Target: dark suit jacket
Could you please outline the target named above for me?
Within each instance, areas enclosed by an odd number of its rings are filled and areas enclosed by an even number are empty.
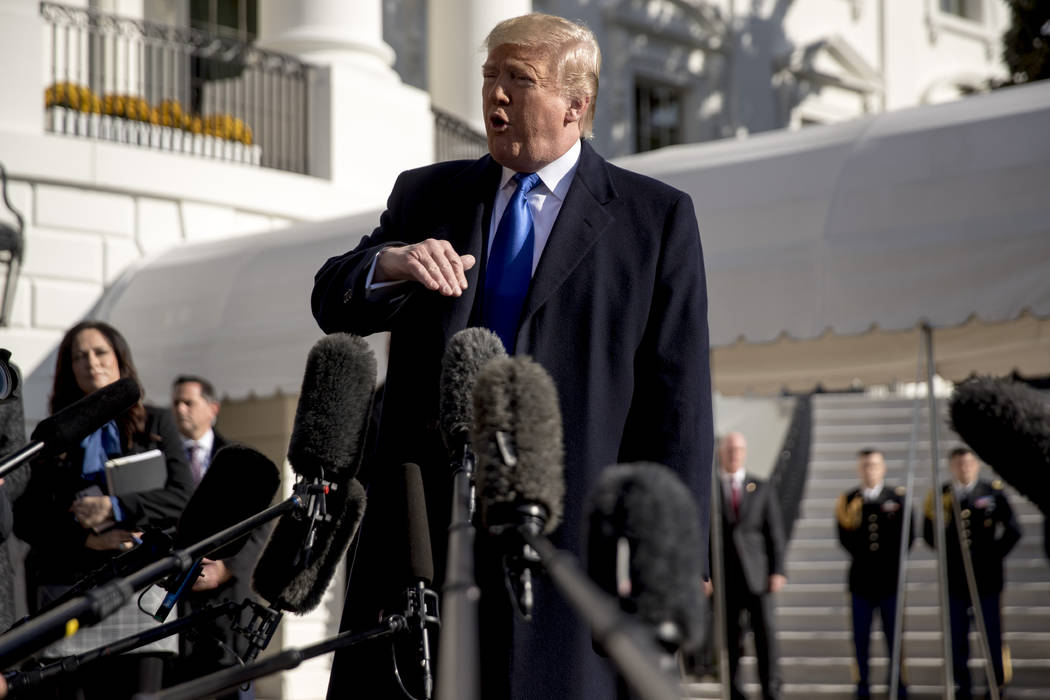
[[[731,504],[726,501],[721,484],[719,488],[723,518],[723,537],[727,567],[727,593],[732,593],[734,562],[739,562],[747,588],[753,595],[762,595],[768,592],[769,576],[773,574],[785,575],[784,558],[786,543],[784,525],[780,507],[775,493],[765,481],[745,475],[739,508],[739,518],[734,522]]]
[[[876,500],[864,503],[863,491],[859,487],[840,495],[836,508],[837,529],[840,543],[850,553],[849,589],[852,593],[876,599],[896,595],[900,560],[902,527],[908,514],[904,510],[904,487],[894,488],[885,483]],[[916,529],[911,522],[909,533],[909,548],[916,536]]]
[[[225,601],[240,603],[247,598],[257,599],[251,588],[251,576],[262,548],[271,528],[264,526],[255,529],[238,552],[223,561],[232,574],[231,579],[217,589],[189,594],[180,602],[179,614],[183,616]],[[180,639],[180,652],[184,657],[186,678],[194,678],[237,662],[214,641],[219,640],[233,648],[239,656],[247,650],[247,642],[232,630],[233,622],[224,616],[212,622],[195,625],[197,634],[184,634]],[[216,430],[210,461],[220,449],[230,443]],[[242,624],[250,619],[250,615],[244,615],[241,620]]]
[[[25,493],[15,502],[14,519],[15,533],[32,547],[26,562],[27,578],[38,584],[72,584],[117,555],[117,551],[101,552],[87,549],[84,545],[88,532],[73,520],[69,508],[76,494],[89,485],[81,476],[83,451],[79,446],[66,454],[49,460],[38,461],[30,467],[30,478]],[[167,482],[163,488],[122,496],[118,499],[124,516],[123,527],[130,529],[173,527],[186,504],[192,489],[192,479],[179,434],[170,413],[165,409],[146,406],[147,417],[144,432],[134,435],[130,445],[125,445],[124,454],[134,454],[158,448],[165,454],[168,472]]]
[[[1020,527],[999,481],[991,482],[979,479],[968,496],[960,502],[963,529],[969,546],[979,595],[997,595],[1003,588],[1003,560],[1022,537]],[[958,535],[954,524],[951,503],[953,493],[951,483],[942,485],[941,502],[945,516],[949,594],[969,598]],[[924,538],[931,547],[935,546],[933,491],[928,493],[924,509]]]
[[[707,533],[708,485],[713,444],[709,376],[706,285],[696,217],[689,196],[659,182],[608,164],[584,141],[575,176],[534,275],[519,324],[516,348],[545,366],[558,388],[564,425],[566,496],[564,522],[553,537],[558,545],[578,553],[582,545],[585,497],[601,469],[616,462],[647,460],[666,464],[677,471],[698,498],[702,532]],[[369,516],[377,512],[376,470],[411,461],[423,465],[438,577],[443,567],[450,496],[448,462],[438,431],[440,362],[449,337],[478,321],[492,203],[502,169],[488,155],[480,160],[442,163],[400,174],[378,228],[350,253],[328,260],[316,276],[312,304],[317,323],[327,332],[346,331],[362,335],[390,329],[390,361],[377,445],[378,458],[365,476],[373,481],[361,548],[368,548]],[[515,659],[516,676],[529,675],[534,692],[553,697],[602,697],[601,687],[587,687],[585,664],[601,664],[591,651],[590,635],[541,585],[533,624],[514,633],[520,652]],[[384,301],[366,299],[365,280],[375,253],[385,245],[416,242],[430,237],[448,240],[459,254],[473,253],[479,263],[466,274],[469,286],[461,298],[446,298],[409,283],[401,298]],[[541,675],[520,660],[527,657],[556,671]],[[381,578],[380,572],[371,569],[362,575]],[[505,596],[500,589],[487,597]]]

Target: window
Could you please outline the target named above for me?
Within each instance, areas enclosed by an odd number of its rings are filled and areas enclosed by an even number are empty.
[[[190,27],[214,37],[249,44],[255,40],[257,33],[257,0],[190,0]],[[192,112],[199,113],[214,111],[216,107],[208,98],[209,92],[216,93],[215,89],[209,90],[209,85],[216,86],[240,77],[244,68],[239,58],[225,59],[212,53],[195,52],[191,59],[190,71],[191,77],[189,104]]]
[[[647,151],[683,142],[683,92],[680,88],[648,81],[638,80],[635,87],[635,118],[636,152]]]
[[[939,0],[940,9],[942,13],[953,15],[977,22],[982,22],[982,0]]]
[[[218,37],[235,39],[245,43],[250,43],[256,38],[258,25],[257,0],[190,0],[190,27]]]

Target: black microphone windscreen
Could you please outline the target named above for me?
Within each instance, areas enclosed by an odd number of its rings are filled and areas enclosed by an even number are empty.
[[[409,567],[408,576],[410,582],[423,581],[428,585],[433,581],[434,573],[433,558],[429,530],[429,526],[422,474],[418,464],[408,463],[404,465],[405,485],[407,542],[409,555]]]
[[[475,424],[470,438],[478,463],[476,474],[482,521],[488,526],[495,524],[489,516],[492,511],[517,504],[534,503],[545,506],[548,512],[543,534],[551,533],[561,521],[565,488],[563,469],[562,422],[556,388],[550,376],[539,364],[526,356],[494,358],[478,373],[473,395]]]
[[[1038,506],[1045,514],[1050,515],[1050,397],[1018,382],[988,377],[978,377],[956,385],[949,404],[950,417],[953,428],[967,445],[1008,483]]]
[[[344,333],[325,336],[314,345],[308,356],[288,451],[288,459],[295,472],[308,478],[324,477],[330,479],[336,471],[349,471],[347,479],[355,475],[359,467],[376,384],[376,359],[366,342],[359,337]]]
[[[310,524],[309,518],[301,513],[283,516],[278,522],[261,554],[253,573],[252,582],[254,590],[274,608],[302,615],[318,606],[363,518],[366,502],[365,490],[356,479],[350,479],[346,484],[332,490],[327,497],[328,508],[333,518],[317,523],[313,558],[307,566],[295,565],[296,558],[303,546]]]
[[[215,455],[201,481],[188,502],[179,520],[174,541],[175,549],[183,549],[241,522],[267,509],[271,504],[280,485],[280,472],[273,462],[255,450],[243,445],[231,444],[220,449]],[[225,559],[238,553],[249,539],[247,534],[207,555],[211,559]]]
[[[87,395],[40,422],[31,435],[32,440],[44,443],[43,455],[53,455],[65,452],[78,444],[85,437],[136,404],[141,397],[141,389],[135,380],[127,377],[118,380]]]
[[[478,372],[490,359],[506,356],[505,349],[498,335],[487,329],[474,327],[459,331],[450,339],[443,356],[440,380],[440,425],[446,445],[450,448],[459,440],[468,436],[473,425],[473,389]]]
[[[703,568],[699,513],[694,497],[678,476],[666,466],[652,463],[635,463],[611,466],[603,470],[590,497],[587,550],[588,574],[603,589],[629,603],[627,607],[655,630],[668,621],[676,624],[683,646],[694,646],[702,634],[703,606],[701,586]],[[627,544],[627,569],[623,569],[621,539]],[[624,573],[629,584],[629,591],[621,588]]]

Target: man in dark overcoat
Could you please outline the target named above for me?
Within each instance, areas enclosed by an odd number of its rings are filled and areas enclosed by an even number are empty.
[[[374,606],[364,601],[396,593],[404,583],[383,579],[393,552],[383,544],[388,528],[369,520],[383,517],[383,482],[400,462],[423,464],[438,578],[443,564],[450,499],[448,459],[438,431],[439,377],[444,346],[454,333],[469,326],[486,326],[499,333],[509,352],[530,355],[550,373],[558,389],[564,428],[566,497],[564,522],[554,534],[555,544],[578,554],[582,546],[585,499],[599,472],[609,464],[638,460],[661,462],[675,469],[697,496],[706,540],[712,436],[706,285],[697,222],[689,196],[657,181],[614,166],[598,155],[587,141],[593,123],[600,58],[596,41],[588,29],[554,16],[533,14],[501,22],[489,35],[483,73],[483,107],[490,154],[478,160],[441,163],[400,174],[376,230],[349,253],[328,260],[316,276],[312,302],[315,318],[325,332],[346,331],[361,335],[390,330],[390,358],[375,458],[364,476],[370,483],[369,504],[349,587],[344,629],[375,624]],[[479,561],[483,612],[488,638],[482,640],[487,698],[612,698],[615,684],[608,662],[592,652],[590,633],[545,580],[539,581],[532,623],[514,618],[501,585],[485,586],[487,561]],[[329,694],[357,688],[376,667],[355,667],[360,651],[336,656]]]

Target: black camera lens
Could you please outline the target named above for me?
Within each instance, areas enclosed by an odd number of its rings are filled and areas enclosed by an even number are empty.
[[[8,399],[16,392],[19,382],[19,375],[17,367],[9,362],[11,355],[10,351],[4,349],[0,349],[0,401]]]

